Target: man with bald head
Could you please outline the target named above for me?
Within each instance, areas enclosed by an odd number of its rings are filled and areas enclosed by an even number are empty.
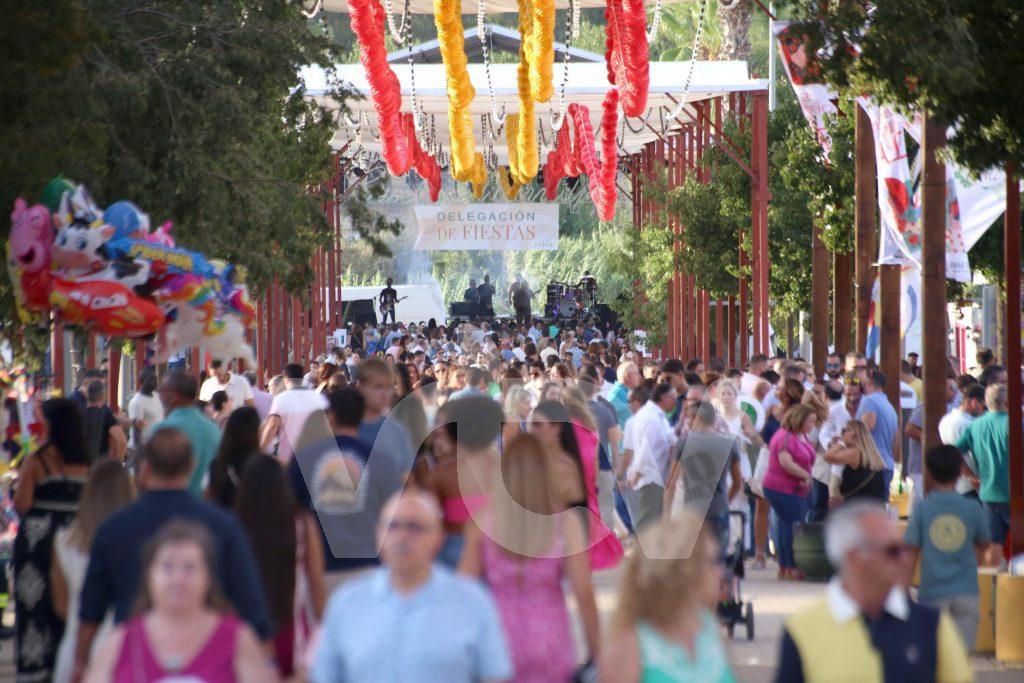
[[[396,493],[383,508],[377,532],[383,566],[344,585],[330,599],[323,620],[321,636],[309,677],[315,683],[414,683],[440,681],[448,683],[495,682],[511,679],[512,667],[496,608],[487,592],[477,583],[457,575],[434,562],[444,540],[441,509],[433,496],[420,490]]]

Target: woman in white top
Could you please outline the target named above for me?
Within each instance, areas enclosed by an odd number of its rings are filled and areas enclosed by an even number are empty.
[[[91,544],[98,528],[108,517],[130,503],[134,496],[134,488],[127,472],[119,462],[105,458],[94,465],[82,492],[76,517],[70,525],[56,533],[53,548],[53,560],[51,564],[51,587],[55,612],[65,619],[65,629],[59,645],[53,680],[58,683],[71,681],[78,627],[79,600],[88,564]],[[101,642],[111,626],[109,618],[104,624],[99,636],[93,641],[94,647]]]

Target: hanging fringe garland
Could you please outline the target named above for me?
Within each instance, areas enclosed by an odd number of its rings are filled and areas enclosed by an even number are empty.
[[[401,112],[401,87],[397,77],[388,63],[384,36],[386,17],[379,0],[349,0],[350,24],[360,44],[360,59],[366,72],[377,117],[381,147],[381,155],[390,174],[400,177],[412,169],[427,182],[431,201],[437,201],[441,186],[440,168],[436,159],[422,148],[416,136],[416,123],[414,114]]]
[[[519,54],[520,60],[517,71],[517,87],[519,98],[519,113],[506,115],[506,139],[508,150],[510,172],[514,181],[520,184],[527,184],[536,177],[539,167],[539,153],[537,148],[535,112],[531,62],[535,60],[534,6],[531,0],[519,0],[520,33],[521,37]]]
[[[601,135],[602,160],[598,160],[588,108],[577,103],[569,104],[567,111],[575,129],[575,141],[571,136],[568,125],[563,125],[558,133],[556,148],[549,154],[544,167],[544,182],[547,199],[556,200],[558,185],[562,178],[586,174],[590,180],[589,189],[599,219],[605,221],[612,220],[615,212],[616,196],[615,182],[617,171],[616,131],[618,115],[619,92],[615,87],[608,91],[602,104]]]
[[[498,168],[496,173],[499,179],[499,183],[506,198],[511,200],[515,200],[522,185],[512,180],[508,166],[502,166]]]
[[[548,102],[554,93],[553,84],[554,37],[556,13],[554,0],[532,0],[532,20],[530,48],[525,57],[529,64],[530,93],[534,101],[542,103]],[[524,40],[527,34],[521,33]]]
[[[605,13],[606,25],[606,59],[609,82],[619,89],[624,115],[631,117],[641,116],[646,107],[649,82],[649,66],[645,8],[642,0],[607,0]]]
[[[463,29],[461,21],[461,0],[434,0],[434,14],[441,54],[446,71],[449,106],[448,116],[451,142],[451,174],[456,181],[470,181],[473,185],[473,194],[479,198],[482,194],[487,177],[485,162],[482,154],[476,152],[472,117],[470,113],[470,106],[475,96],[475,90],[470,81],[467,68],[467,58],[464,50]]]
[[[438,199],[441,187],[441,171],[436,159],[421,147],[416,136],[415,123],[415,116],[410,113],[402,113],[402,118],[408,146],[411,152],[412,167],[428,184],[430,200],[435,203]]]
[[[365,70],[370,88],[370,93],[376,112],[381,144],[381,155],[390,173],[396,176],[404,175],[408,171],[412,161],[406,133],[401,120],[401,89],[399,81],[387,61],[387,52],[384,40],[386,19],[379,0],[348,0],[351,27],[360,44],[360,60]]]

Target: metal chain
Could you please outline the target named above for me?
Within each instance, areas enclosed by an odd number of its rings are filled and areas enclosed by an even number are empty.
[[[305,3],[300,3],[300,12],[307,18],[313,18],[323,10],[323,0],[315,0],[310,10],[306,10]]]
[[[675,119],[685,108],[698,55],[697,53],[700,43],[702,37],[703,27],[707,6],[707,0],[701,0],[700,10],[697,27],[694,39],[689,67],[682,94],[679,97],[678,103],[668,116],[669,119]]]
[[[408,40],[410,36],[408,32],[411,24],[411,14],[408,0],[406,1],[401,23],[397,28],[395,25],[392,13],[392,0],[384,0],[383,4],[389,30],[393,38],[398,46],[409,44],[411,47],[411,41]]]
[[[559,90],[559,107],[557,112],[549,117],[554,134],[560,130],[565,121],[566,105],[565,96],[569,73],[569,50],[573,38],[574,24],[578,30],[578,23],[574,18],[580,13],[577,4],[577,0],[569,0],[566,19],[565,40],[563,56],[563,71],[562,80]]]
[[[425,115],[417,100],[414,60],[412,50],[412,40],[411,21],[404,21],[405,39],[407,45],[411,87],[411,105],[414,127],[415,132],[421,131],[425,125]],[[405,18],[410,17],[410,0],[405,0]]]
[[[656,39],[660,26],[663,7],[663,0],[656,0],[652,21],[647,33],[647,40],[649,44]]]
[[[624,128],[628,128],[632,133],[637,134],[641,133],[644,129],[644,125],[650,117],[653,110],[650,106],[643,118],[641,125],[637,128],[633,128],[631,124],[628,123],[628,117],[623,114],[620,107],[620,112]]]
[[[477,32],[481,45],[492,115],[495,122],[500,126],[504,125],[506,114],[506,110],[503,104],[499,113],[493,87],[491,71],[491,61],[490,56],[492,51],[490,46],[491,34],[490,30],[485,27],[485,0],[479,0]]]

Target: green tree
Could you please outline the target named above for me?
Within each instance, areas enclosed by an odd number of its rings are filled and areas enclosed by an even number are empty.
[[[797,29],[808,34],[811,53],[819,53],[823,76],[840,90],[872,94],[880,101],[922,110],[956,128],[949,140],[949,151],[958,162],[977,173],[1009,161],[1024,165],[1024,90],[1015,86],[1024,67],[1024,10],[1019,2],[991,2],[987,0],[903,0],[899,2],[820,2],[816,0],[784,0],[799,21]]]
[[[0,162],[0,205],[10,207],[18,195],[36,202],[45,183],[60,172],[87,185],[101,206],[123,198],[133,200],[156,221],[174,220],[174,236],[182,246],[245,266],[256,290],[276,276],[293,292],[302,292],[311,277],[310,258],[330,238],[319,197],[313,189],[333,177],[331,141],[336,125],[334,115],[308,96],[296,73],[305,64],[333,65],[339,53],[321,32],[310,30],[296,3],[156,0],[141,4],[122,0],[57,0],[46,5],[18,3],[8,11],[0,36],[9,53],[0,80],[7,97],[0,99],[0,136],[6,143]],[[355,195],[348,206],[354,229],[367,236],[388,228],[360,206],[367,194]],[[13,321],[13,298],[5,277],[0,285],[0,325],[9,336],[20,331]],[[335,97],[343,106],[348,93],[337,91]]]

